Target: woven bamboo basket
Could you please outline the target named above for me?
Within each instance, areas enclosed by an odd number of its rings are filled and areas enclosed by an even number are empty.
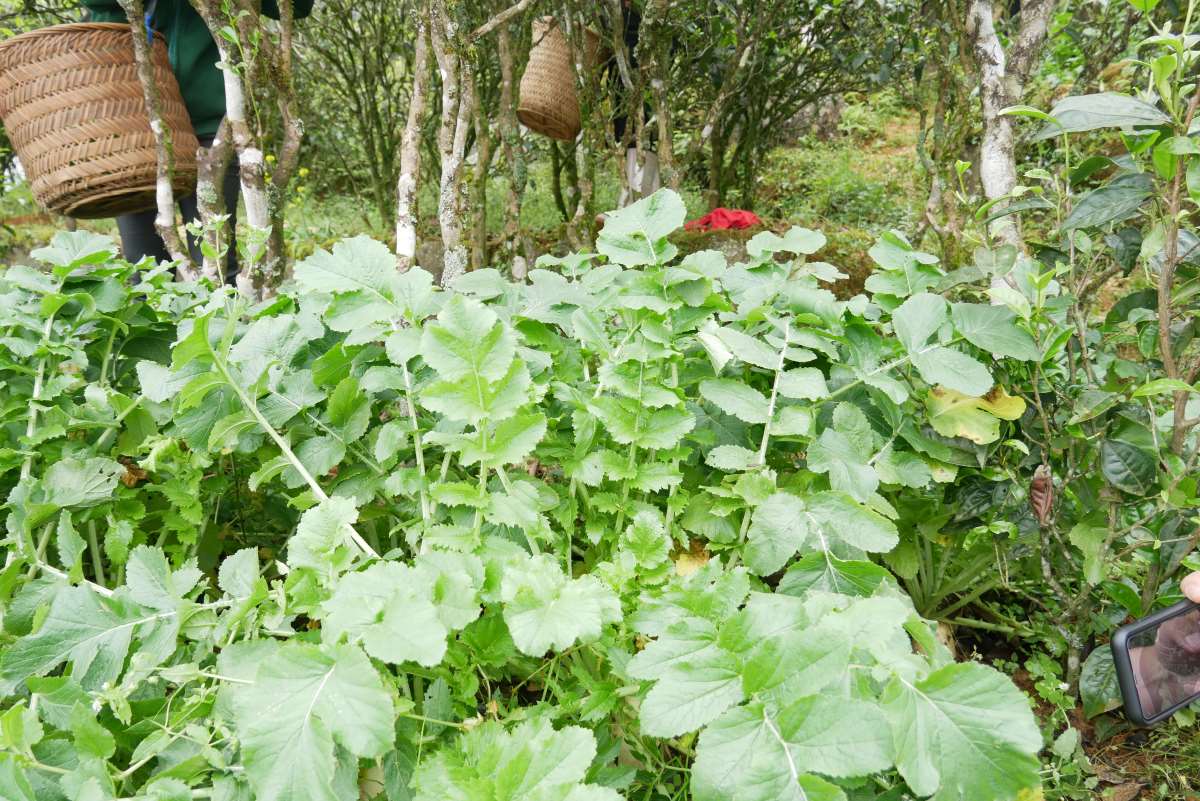
[[[37,201],[47,210],[78,218],[101,218],[155,207],[157,154],[134,58],[130,26],[118,23],[81,23],[54,26],[26,33],[0,44],[0,115]],[[197,141],[169,61],[165,40],[156,35],[152,54],[164,120],[170,130],[175,159],[174,190],[182,195],[195,190]]]
[[[529,129],[555,139],[573,141],[581,130],[581,115],[571,63],[572,58],[569,43],[553,17],[546,17],[533,22],[533,46],[519,88],[518,118]],[[594,32],[587,29],[585,49],[588,67],[594,67],[598,62],[600,51],[600,37]]]

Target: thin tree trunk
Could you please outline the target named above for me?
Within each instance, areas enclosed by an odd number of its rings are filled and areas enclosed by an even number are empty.
[[[658,128],[658,142],[657,151],[660,173],[665,185],[678,191],[681,179],[675,164],[673,149],[673,132],[669,93],[667,84],[668,78],[670,43],[668,16],[670,0],[649,0],[646,5],[640,32],[639,51],[642,55],[639,60],[648,77]]]
[[[280,37],[272,60],[275,97],[281,115],[282,133],[277,158],[272,170],[269,196],[271,233],[268,242],[268,250],[263,276],[264,285],[272,290],[285,278],[287,262],[285,249],[284,232],[287,190],[299,162],[300,148],[303,137],[303,124],[299,115],[292,68],[292,48],[294,24],[292,0],[278,2]]]
[[[472,235],[471,268],[477,270],[486,267],[488,263],[487,184],[494,151],[489,122],[480,104],[476,103],[474,114],[474,124],[476,135],[476,161],[472,184],[472,193],[470,206],[474,211],[472,219],[473,231]]]
[[[174,166],[174,153],[170,130],[163,119],[161,102],[151,54],[151,43],[146,35],[144,0],[119,0],[130,22],[136,65],[151,128],[154,133],[156,150],[156,207],[155,228],[162,239],[171,258],[178,263],[185,273],[195,272],[190,257],[179,236],[176,220],[176,207],[173,188]]]
[[[417,19],[417,36],[413,66],[413,80],[410,105],[401,144],[399,177],[397,183],[396,236],[397,267],[402,271],[409,269],[414,263],[417,241],[417,213],[416,198],[419,185],[421,156],[420,149],[420,126],[425,112],[428,75],[428,34],[423,20]]]
[[[520,130],[516,113],[514,86],[514,67],[508,25],[500,25],[497,43],[501,80],[499,125],[505,160],[509,168],[509,185],[506,214],[505,241],[510,254],[511,274],[515,280],[523,280],[533,257],[532,245],[521,226],[521,210],[528,174],[522,146]]]
[[[223,119],[210,147],[201,151],[198,155],[197,205],[206,245],[200,274],[219,284],[224,280],[225,253],[230,246],[230,238],[226,235],[236,224],[236,219],[220,221],[226,213],[224,190],[224,177],[231,164],[234,154],[228,121]]]
[[[462,175],[467,133],[471,123],[474,100],[469,70],[464,68],[460,47],[458,24],[451,16],[445,0],[434,0],[431,29],[432,43],[442,80],[442,108],[438,139],[441,162],[441,174],[438,211],[444,253],[443,286],[466,272],[468,265],[467,250],[462,240]]]
[[[983,115],[983,133],[980,146],[979,169],[980,179],[986,199],[993,202],[1009,195],[1017,183],[1013,118],[1000,112],[1021,100],[1025,83],[1045,40],[1049,18],[1054,6],[1053,0],[1034,0],[1022,6],[1019,29],[1012,43],[1010,53],[1006,53],[995,28],[993,0],[971,0],[967,14],[967,28],[980,77],[980,92]],[[1017,219],[1010,214],[994,220],[988,231],[996,242],[1021,247],[1022,241]]]
[[[239,289],[248,296],[261,297],[269,291],[264,279],[264,271],[259,263],[265,255],[266,239],[270,236],[271,216],[266,186],[264,154],[257,133],[251,127],[248,115],[247,84],[252,85],[257,72],[252,63],[241,60],[241,46],[234,46],[226,37],[227,22],[223,13],[221,0],[191,0],[193,6],[204,20],[216,44],[224,66],[222,70],[226,103],[226,119],[238,160],[242,197],[246,213],[249,264],[244,265],[238,279]],[[235,29],[242,39],[248,13]],[[253,15],[255,24],[258,15]]]

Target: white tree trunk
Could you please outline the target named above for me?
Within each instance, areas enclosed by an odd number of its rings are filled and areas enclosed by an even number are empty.
[[[1013,117],[1001,113],[1005,108],[1021,102],[1025,85],[1045,41],[1049,19],[1054,7],[1053,0],[1033,0],[1024,4],[1021,11],[1019,27],[1008,54],[1001,43],[994,22],[995,15],[994,0],[971,0],[967,14],[967,29],[980,75],[980,92],[983,116],[983,130],[979,162],[980,179],[987,201],[993,201],[1008,196],[1017,184]],[[988,231],[996,242],[1021,247],[1022,241],[1017,219],[1010,214],[993,221]]]
[[[402,271],[412,268],[416,253],[417,237],[416,231],[417,217],[416,196],[420,178],[420,124],[425,111],[428,74],[428,39],[423,20],[418,22],[413,67],[413,81],[408,116],[402,138],[399,159],[400,170],[397,185],[396,242],[397,268]]]
[[[442,284],[447,284],[466,272],[468,267],[468,253],[462,234],[463,185],[462,177],[467,135],[472,123],[473,89],[469,67],[464,68],[457,22],[453,19],[444,0],[434,0],[432,12],[431,40],[442,83],[442,109],[438,136],[441,168],[438,214],[444,253]]]
[[[162,108],[152,58],[151,43],[145,34],[145,13],[143,0],[119,0],[131,25],[135,60],[151,128],[155,136],[156,154],[156,213],[155,227],[173,261],[177,262],[184,277],[189,277],[195,268],[186,249],[183,245],[178,233],[173,185],[174,169],[174,155],[171,133],[162,116]]]

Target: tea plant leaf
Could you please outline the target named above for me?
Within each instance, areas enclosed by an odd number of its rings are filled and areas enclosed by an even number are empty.
[[[1016,315],[1004,306],[963,303],[956,303],[951,305],[955,329],[968,341],[987,352],[1025,361],[1038,361],[1042,355],[1030,334],[1016,326]]]
[[[913,684],[896,677],[887,687],[880,702],[890,721],[898,769],[915,793],[940,801],[966,801],[979,798],[1015,799],[1021,791],[1039,786],[1039,764],[1036,756],[1042,745],[1042,738],[1029,707],[1022,703],[1021,694],[1005,676],[990,668],[973,662],[946,666]]]
[[[1080,676],[1080,694],[1084,715],[1088,718],[1120,708],[1123,702],[1111,648],[1100,646],[1093,649],[1084,662]]]
[[[356,647],[346,645],[328,648],[290,641],[261,663],[252,684],[237,692],[234,704],[237,730],[244,756],[247,775],[259,801],[334,801],[339,797],[332,788],[336,766],[334,743],[360,757],[379,757],[392,746],[395,736],[393,702],[366,656]]]
[[[1132,495],[1143,496],[1151,492],[1157,484],[1157,464],[1155,456],[1152,452],[1130,443],[1114,439],[1105,439],[1100,445],[1100,464],[1102,473],[1107,481],[1115,487]]]
[[[1017,420],[1024,414],[1026,405],[1023,399],[1011,396],[1002,388],[998,387],[983,397],[969,396],[947,387],[935,387],[929,391],[926,403],[930,423],[937,432],[945,436],[963,437],[979,444],[988,444],[1000,438],[999,420]]]

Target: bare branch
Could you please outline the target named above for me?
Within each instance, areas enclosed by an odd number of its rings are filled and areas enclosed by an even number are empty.
[[[474,30],[468,38],[468,42],[472,43],[488,34],[500,26],[508,22],[534,4],[538,0],[520,0],[517,3],[505,10]]]

